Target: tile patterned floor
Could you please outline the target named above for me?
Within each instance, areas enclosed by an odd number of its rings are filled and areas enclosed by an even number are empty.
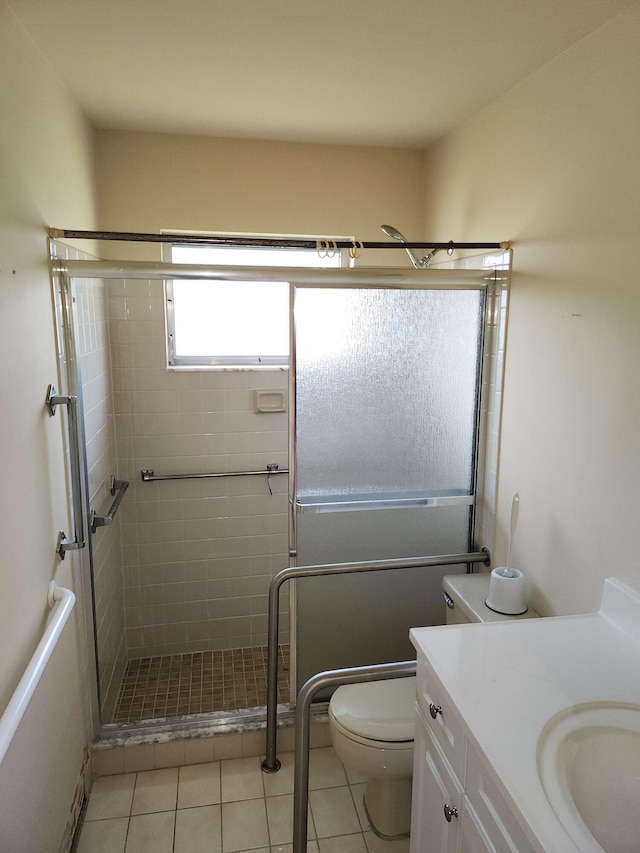
[[[266,706],[267,647],[256,647],[134,659],[127,664],[113,719],[113,723],[125,723],[171,716]],[[279,676],[278,680],[279,702],[289,702],[289,645],[279,645]]]
[[[263,774],[259,758],[245,758],[103,777],[94,782],[76,853],[241,853],[289,853],[292,849],[293,753],[281,754],[282,768],[277,774]],[[362,803],[364,783],[346,772],[331,747],[310,750],[309,836],[308,853],[409,853],[409,840],[383,841],[371,831]]]

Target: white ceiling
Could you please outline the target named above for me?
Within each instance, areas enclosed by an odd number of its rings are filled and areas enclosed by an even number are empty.
[[[423,148],[558,54],[588,34],[635,0],[322,0],[144,0],[9,0],[11,7],[96,127],[297,141],[382,145]]]

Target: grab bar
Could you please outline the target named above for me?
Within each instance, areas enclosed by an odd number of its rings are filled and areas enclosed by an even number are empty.
[[[48,602],[52,610],[52,616],[36,649],[0,720],[0,764],[2,763],[29,703],[75,603],[75,595],[71,590],[58,586],[52,581],[49,587]]]
[[[266,723],[266,756],[261,765],[264,772],[273,773],[280,769],[281,764],[276,755],[277,737],[277,693],[278,671],[279,597],[280,586],[285,582],[291,579],[304,577],[398,569],[421,568],[468,563],[481,563],[490,566],[491,556],[487,547],[480,551],[463,554],[442,555],[408,558],[404,560],[389,560],[293,567],[283,569],[272,578],[269,589],[268,616],[267,704]]]
[[[90,518],[91,532],[95,533],[98,527],[111,525],[126,491],[129,486],[129,481],[117,480],[112,475],[110,483],[110,491],[112,496],[115,495],[115,499],[112,503],[106,515],[102,516],[98,515],[95,510],[91,510]]]
[[[176,474],[156,475],[152,469],[145,469],[141,470],[141,478],[143,482],[148,482],[168,480],[197,479],[265,475],[268,477],[278,474],[289,474],[288,469],[280,469],[278,464],[268,464],[265,470],[230,472],[221,472],[182,474]]]
[[[293,853],[306,853],[307,847],[308,823],[309,750],[310,742],[310,711],[312,698],[320,689],[347,684],[414,676],[416,672],[416,661],[411,661],[400,662],[332,670],[318,673],[307,680],[300,689],[297,700],[295,728],[294,780],[293,833]]]
[[[66,405],[71,476],[71,483],[73,519],[73,538],[68,538],[63,530],[59,532],[56,552],[63,561],[68,550],[79,550],[85,547],[85,541],[83,517],[82,486],[82,473],[80,457],[81,435],[77,408],[78,404],[78,397],[69,395],[59,395],[51,383],[47,390],[46,403],[51,416],[55,416],[58,405]]]

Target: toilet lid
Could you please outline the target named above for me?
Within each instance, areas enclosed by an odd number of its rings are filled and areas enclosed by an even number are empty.
[[[409,677],[339,686],[332,697],[330,703],[330,711],[343,728],[357,735],[379,741],[408,741],[414,739],[414,715],[416,684],[416,677]]]

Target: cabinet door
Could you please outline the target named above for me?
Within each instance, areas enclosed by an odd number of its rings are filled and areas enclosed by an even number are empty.
[[[411,853],[458,853],[459,828],[458,824],[462,801],[462,791],[437,744],[426,729],[422,720],[418,717],[416,723],[414,758],[411,841]]]
[[[512,811],[478,754],[469,747],[467,759],[467,772],[466,799],[480,827],[494,849],[503,853],[534,853],[534,848],[527,837],[524,829]]]
[[[465,796],[463,802],[462,812],[460,816],[460,853],[496,853],[496,848],[490,842],[469,802],[468,798]]]

